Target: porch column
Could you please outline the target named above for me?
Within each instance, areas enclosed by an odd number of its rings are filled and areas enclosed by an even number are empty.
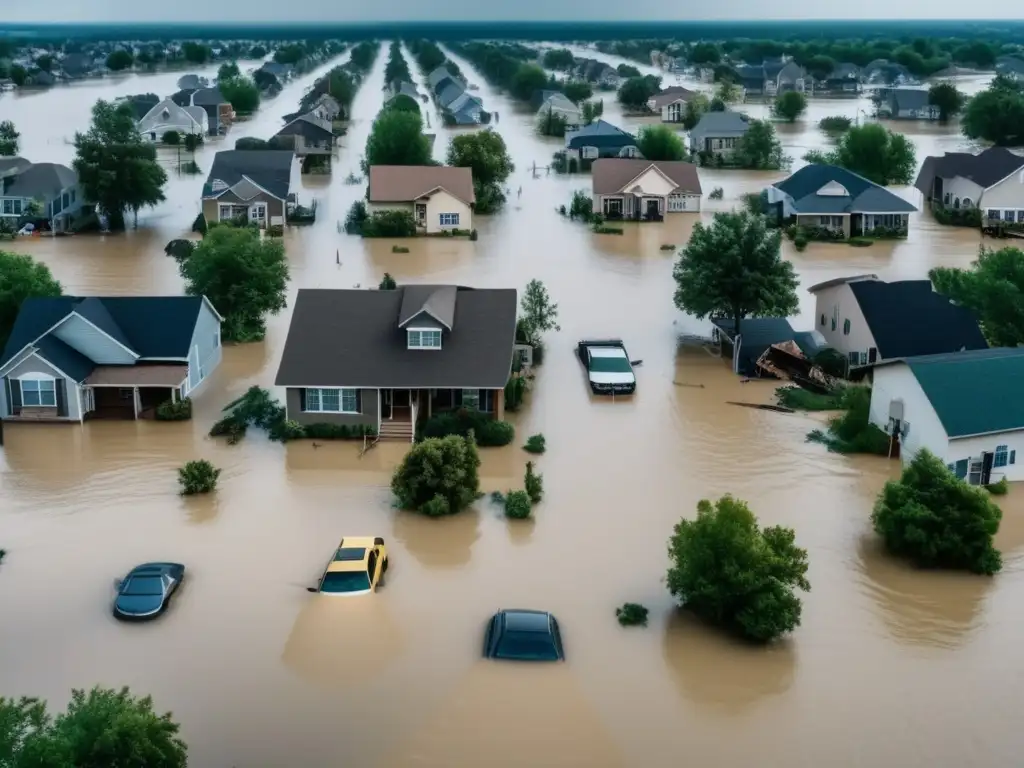
[[[140,406],[139,393],[139,389],[137,386],[133,388],[133,402],[134,418],[137,420],[139,416]]]
[[[495,416],[497,420],[503,420],[505,413],[505,399],[504,388],[496,391],[495,402]]]
[[[177,402],[177,389],[173,387],[171,389],[171,400],[172,404],[176,402]]]

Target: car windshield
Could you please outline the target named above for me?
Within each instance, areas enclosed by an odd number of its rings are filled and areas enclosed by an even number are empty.
[[[540,661],[556,661],[559,657],[552,637],[546,633],[536,632],[506,632],[501,638],[495,657],[502,659]]]
[[[325,574],[320,586],[320,591],[327,593],[341,593],[363,591],[369,590],[371,586],[367,571],[353,571],[351,572],[333,572]]]
[[[596,372],[616,373],[623,372],[631,372],[631,367],[630,362],[624,353],[611,355],[605,350],[603,355],[596,350],[591,350],[590,365],[590,370]],[[616,349],[616,354],[620,351]]]
[[[163,583],[161,577],[157,576],[137,576],[129,579],[128,583],[123,587],[122,594],[136,596],[155,596],[162,595],[163,591]]]

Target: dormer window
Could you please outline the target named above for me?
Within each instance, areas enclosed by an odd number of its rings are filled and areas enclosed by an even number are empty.
[[[441,349],[442,343],[442,332],[440,329],[418,328],[411,328],[407,330],[408,349]]]

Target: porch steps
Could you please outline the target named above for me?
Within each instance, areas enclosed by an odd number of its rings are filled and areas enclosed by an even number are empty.
[[[383,441],[395,441],[412,442],[414,434],[412,421],[382,420],[379,437]]]

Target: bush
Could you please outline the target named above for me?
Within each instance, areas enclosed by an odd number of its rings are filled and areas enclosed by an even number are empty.
[[[802,233],[797,233],[793,240],[794,246],[798,252],[802,252],[805,250],[808,244],[808,238]]]
[[[313,439],[335,440],[352,439],[360,439],[366,436],[376,436],[376,429],[372,426],[355,424],[351,425],[324,423],[315,423],[303,426],[305,437]]]
[[[4,549],[0,548],[0,562],[1,564],[3,560],[7,553],[8,552]]]
[[[276,442],[287,442],[293,440],[309,437],[305,427],[296,421],[282,418],[269,426],[267,430],[269,439]]]
[[[477,241],[478,239],[478,233],[476,229],[474,229],[476,228],[472,229],[469,236],[469,240],[472,241]]]
[[[920,450],[904,469],[900,480],[886,483],[877,500],[872,513],[873,526],[891,553],[908,559],[920,567],[964,570],[992,576],[1001,569],[1001,554],[993,547],[993,538],[998,531],[1002,512],[982,489],[973,487],[955,476],[941,460],[926,450]]]
[[[933,205],[932,210],[934,216],[937,222],[943,225],[976,228],[981,228],[983,222],[981,209],[975,207],[955,209],[953,208],[947,208],[941,205]]]
[[[880,226],[863,232],[863,238],[882,239],[901,239],[906,238],[908,234],[908,230],[900,228],[888,227]]]
[[[523,447],[528,452],[534,454],[543,454],[546,449],[546,441],[543,434],[538,433],[529,437]]]
[[[633,603],[626,603],[616,609],[616,616],[621,626],[647,626],[649,610],[641,604]]]
[[[853,122],[851,118],[844,116],[831,116],[820,119],[818,127],[824,132],[833,137],[839,136],[849,130]]]
[[[436,414],[423,424],[422,438],[437,438],[452,435],[466,436],[473,432],[477,445],[483,447],[507,446],[514,438],[514,427],[507,422],[495,420],[488,414],[470,408],[461,408]]]
[[[221,470],[214,467],[210,461],[204,460],[189,461],[178,470],[179,480],[182,495],[192,495],[212,492],[216,487]]]
[[[411,212],[402,210],[383,210],[374,212],[365,218],[362,224],[361,233],[365,237],[412,237],[416,235],[416,222]]]
[[[531,513],[531,504],[530,499],[526,491],[517,490],[510,491],[504,496],[505,512],[506,516],[513,519],[525,519],[530,517]]]
[[[269,225],[266,229],[266,235],[269,237],[283,237],[284,233],[284,229],[283,225]]]
[[[820,411],[837,410],[842,407],[842,391],[826,394],[821,394],[809,391],[798,386],[785,386],[777,389],[775,393],[776,399],[779,405],[797,410],[812,411]]]
[[[173,402],[169,400],[164,402],[157,406],[155,416],[157,420],[174,421],[180,421],[192,419],[192,401],[188,398],[182,398]]]
[[[227,436],[227,444],[232,445],[237,444],[246,435],[248,424],[233,414],[231,414],[215,422],[210,431],[208,436],[215,437]]]
[[[568,211],[569,218],[574,219],[579,219],[583,221],[588,222],[594,218],[593,207],[593,202],[590,194],[583,190],[575,190],[572,195]]]
[[[515,412],[521,407],[527,387],[525,377],[512,375],[506,385],[504,392],[506,411]]]
[[[667,577],[668,588],[684,607],[699,617],[753,641],[768,643],[800,625],[802,604],[794,589],[809,591],[807,553],[796,546],[794,530],[782,527],[759,528],[757,519],[744,502],[727,495],[714,504],[706,500],[699,501],[697,519],[680,519],[669,542],[670,567]]]
[[[709,193],[708,197],[709,199],[718,200],[723,199],[724,195],[724,191],[722,187],[716,187]]]
[[[347,234],[354,235],[358,235],[363,233],[363,227],[368,215],[367,209],[365,201],[361,200],[354,201],[347,214],[344,225],[344,230]]]
[[[410,252],[408,247],[401,246],[397,245],[393,245],[391,251],[393,253],[408,253]]]
[[[543,476],[533,472],[533,461],[526,463],[526,470],[524,480],[524,488],[532,504],[539,504],[543,497]]]
[[[623,228],[619,227],[606,226],[594,226],[593,231],[598,234],[609,234],[620,235],[624,234]]]
[[[842,391],[840,406],[846,412],[830,420],[827,433],[817,430],[812,431],[806,438],[810,441],[823,443],[832,451],[845,454],[860,453],[887,456],[890,446],[890,437],[875,425],[869,423],[871,389],[863,386],[847,386]]]
[[[1004,477],[997,482],[986,486],[986,488],[992,495],[1006,495],[1009,490],[1009,485],[1007,479]]]
[[[431,516],[453,514],[469,506],[479,495],[479,457],[473,436],[450,435],[442,438],[430,438],[412,446],[392,478],[391,488],[400,507],[421,512]]]
[[[209,227],[204,213],[200,212],[197,216],[192,225],[191,232],[198,233],[204,236],[207,234]]]
[[[253,385],[244,395],[229,403],[223,410],[229,414],[215,423],[208,434],[212,437],[226,436],[229,445],[237,444],[246,434],[248,426],[253,425],[268,431],[272,439],[285,441],[290,430],[282,425],[286,417],[286,410],[267,390]]]
[[[398,288],[397,283],[389,273],[385,273],[381,281],[378,286],[378,290],[394,290]]]
[[[168,130],[162,135],[161,140],[163,144],[170,146],[175,146],[181,143],[181,134],[175,130]]]
[[[847,358],[839,351],[830,347],[821,350],[814,355],[811,360],[812,363],[822,369],[824,373],[837,378],[845,378],[847,371]]]
[[[661,251],[673,251],[677,248],[674,244],[663,244],[659,247]]]

